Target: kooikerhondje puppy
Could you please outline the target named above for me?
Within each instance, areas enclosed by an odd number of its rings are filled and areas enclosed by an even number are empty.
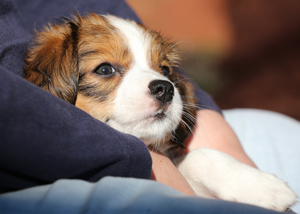
[[[42,31],[37,33],[33,44],[28,52],[27,65],[25,69],[25,78],[49,92],[87,112],[92,116],[118,130],[135,136],[144,141],[146,145],[155,147],[164,152],[174,145],[183,146],[183,142],[195,125],[196,104],[192,85],[176,70],[180,57],[173,44],[166,41],[157,33],[133,21],[121,19],[111,15],[101,16],[93,13],[83,17],[77,15],[70,19],[64,19],[61,24],[50,25]],[[229,200],[252,204],[275,210],[282,211],[294,203],[296,199],[296,195],[285,183],[274,176],[260,171],[239,162],[227,155],[210,149],[198,149],[188,154],[178,165],[178,168],[199,196]]]

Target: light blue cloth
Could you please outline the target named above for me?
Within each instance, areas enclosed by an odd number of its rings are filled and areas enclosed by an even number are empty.
[[[278,213],[253,206],[218,200],[205,199],[197,197],[189,197],[173,189],[154,181],[130,178],[106,177],[94,184],[79,180],[60,180],[51,185],[42,186],[12,193],[4,194],[0,196],[0,214],[30,214],[34,213],[43,214],[77,214],[86,213],[94,214],[101,213],[118,214],[116,213],[127,214],[149,214],[153,213],[158,214],[174,214],[178,213],[191,214],[201,213],[202,214],[250,214],[254,213],[259,214],[273,214]]]
[[[287,182],[291,188],[295,191],[298,196],[300,196],[300,122],[292,118],[286,116],[282,114],[270,111],[253,109],[233,109],[223,111],[224,117],[234,130],[242,144],[244,149],[249,156],[255,163],[260,170],[274,174],[278,177]],[[293,211],[300,214],[300,204],[299,202],[292,207]]]

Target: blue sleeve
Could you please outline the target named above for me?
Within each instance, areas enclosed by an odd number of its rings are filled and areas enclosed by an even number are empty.
[[[144,143],[135,137],[118,132],[97,120],[81,110],[41,89],[18,76],[0,67],[0,172],[0,189],[12,190],[50,183],[60,178],[76,178],[91,181],[96,181],[106,175],[143,178],[149,178],[151,171],[151,158],[147,148]]]
[[[144,143],[137,138],[119,132],[96,120],[86,113],[30,83],[19,76],[23,70],[25,54],[29,39],[29,35],[21,23],[15,5],[11,0],[0,1],[0,121],[0,189],[6,191],[21,189],[33,186],[51,183],[60,178],[76,178],[94,182],[107,175],[129,177],[146,178],[150,177],[152,161],[148,150]]]

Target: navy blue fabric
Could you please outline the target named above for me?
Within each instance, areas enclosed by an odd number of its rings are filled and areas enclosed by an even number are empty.
[[[106,175],[143,178],[150,178],[152,161],[147,148],[142,141],[131,136],[120,133],[93,118],[84,112],[48,93],[21,78],[23,74],[24,60],[29,42],[34,29],[39,29],[49,21],[56,21],[57,17],[70,15],[75,11],[82,13],[93,11],[99,13],[108,13],[140,21],[135,14],[123,0],[58,0],[54,1],[38,0],[0,0],[0,142],[0,190],[16,190],[38,185],[51,183],[60,178],[77,178],[89,181],[96,181]],[[203,101],[203,106],[212,106],[211,98],[198,89],[197,95],[199,100]]]
[[[63,16],[69,17],[75,12],[79,12],[80,14],[84,14],[88,12],[95,12],[99,14],[112,14],[127,19],[131,19],[140,22],[139,18],[136,15],[127,5],[124,0],[56,0],[52,1],[40,0],[15,0],[16,5],[22,17],[22,20],[25,24],[27,29],[32,32],[34,30],[40,30],[42,26],[43,26],[50,22],[52,23],[57,21],[57,19]]]
[[[88,115],[88,114],[43,90],[10,72],[0,66],[0,98],[1,102],[0,109],[0,189],[11,190],[19,189],[44,184],[51,183],[60,178],[77,178],[92,181],[96,181],[107,175],[130,177],[149,178],[151,171],[151,159],[147,148],[144,143],[132,136],[120,133]]]
[[[24,59],[26,55],[27,47],[30,39],[29,34],[24,28],[23,24],[18,16],[18,12],[11,0],[1,0],[0,3],[0,65],[15,73],[19,75],[23,75]]]

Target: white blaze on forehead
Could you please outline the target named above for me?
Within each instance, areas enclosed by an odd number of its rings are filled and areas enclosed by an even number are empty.
[[[125,40],[127,43],[128,47],[133,55],[133,60],[134,66],[138,66],[140,69],[145,70],[150,70],[149,65],[149,63],[147,57],[147,51],[148,51],[151,44],[151,37],[149,34],[145,34],[144,29],[137,25],[135,22],[128,20],[121,19],[117,17],[108,15],[106,17],[111,25],[118,29],[123,36],[125,36]]]
[[[162,140],[170,133],[175,130],[180,121],[182,110],[182,102],[178,90],[175,88],[172,102],[169,107],[164,120],[157,120],[150,116],[161,110],[161,106],[157,102],[154,96],[151,95],[149,88],[150,81],[159,80],[170,81],[169,79],[158,72],[150,68],[151,58],[148,54],[152,44],[152,36],[133,21],[125,20],[112,16],[106,16],[109,23],[117,29],[117,33],[122,37],[132,55],[132,63],[129,70],[125,72],[117,89],[116,97],[114,101],[113,115],[108,122],[109,125],[122,132],[130,134],[142,139],[151,139],[152,142],[158,142]]]

